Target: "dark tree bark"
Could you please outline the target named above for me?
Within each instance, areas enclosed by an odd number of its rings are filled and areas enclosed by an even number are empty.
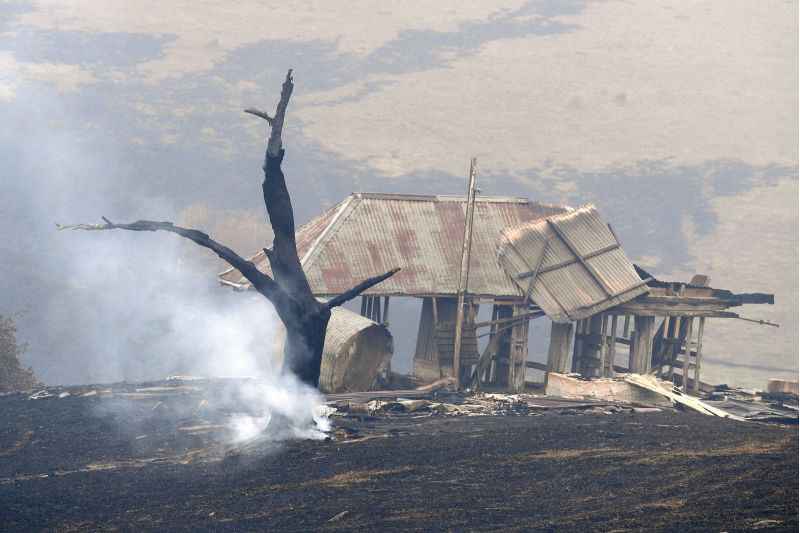
[[[273,304],[287,331],[284,362],[284,369],[292,372],[309,385],[318,386],[325,335],[332,308],[340,305],[395,274],[399,268],[366,280],[346,292],[326,302],[321,302],[315,298],[301,265],[296,247],[293,209],[281,165],[284,155],[281,136],[286,111],[293,88],[292,70],[289,70],[282,87],[281,97],[273,117],[262,111],[250,108],[244,111],[266,120],[271,127],[264,164],[263,197],[274,236],[273,247],[265,250],[272,272],[270,276],[258,270],[252,262],[244,259],[229,248],[215,241],[208,235],[198,230],[176,226],[170,222],[161,222],[142,220],[127,224],[115,224],[103,216],[104,224],[57,226],[61,229],[96,230],[121,229],[135,231],[167,231],[181,236],[211,250],[237,270],[252,284],[255,289]]]

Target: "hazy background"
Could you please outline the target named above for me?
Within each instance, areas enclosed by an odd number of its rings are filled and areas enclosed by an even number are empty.
[[[767,378],[798,374],[798,2],[548,2],[275,2],[149,2],[68,0],[0,3],[0,313],[20,312],[21,338],[30,345],[25,361],[48,383],[67,383],[160,377],[171,373],[248,374],[260,369],[235,367],[230,352],[268,353],[276,322],[267,303],[217,287],[214,275],[222,266],[214,257],[168,234],[56,232],[54,223],[145,218],[172,220],[203,229],[247,255],[269,240],[260,193],[265,126],[240,112],[246,105],[273,109],[286,68],[295,68],[296,86],[285,133],[286,171],[299,222],[306,221],[353,191],[463,193],[468,157],[478,156],[483,194],[508,194],[573,205],[594,202],[614,227],[631,258],[663,279],[688,280],[693,273],[710,274],[714,286],[741,292],[775,292],[777,305],[738,308],[742,315],[781,323],[780,330],[738,321],[712,320],[707,327],[705,379],[763,387]],[[398,305],[392,309],[399,370],[407,369],[417,317]],[[531,359],[544,359],[546,322],[539,320]]]

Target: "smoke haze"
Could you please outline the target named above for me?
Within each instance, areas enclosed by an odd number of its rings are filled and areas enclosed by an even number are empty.
[[[470,155],[479,156],[482,193],[577,205],[592,202],[613,225],[630,257],[662,279],[688,280],[693,273],[711,274],[713,285],[739,292],[775,292],[776,305],[740,309],[742,315],[782,323],[779,331],[734,321],[712,320],[707,327],[708,380],[763,387],[767,378],[797,376],[798,331],[797,30],[797,3],[668,3],[644,7],[618,2],[531,2],[513,0],[471,5],[409,2],[392,9],[361,5],[368,32],[334,4],[309,10],[304,3],[221,2],[132,8],[125,2],[0,3],[0,254],[0,313],[23,312],[19,337],[31,345],[24,361],[47,383],[79,383],[160,378],[173,374],[270,376],[276,321],[268,302],[219,288],[213,276],[224,267],[210,254],[172,235],[113,232],[57,232],[54,223],[95,223],[103,215],[120,222],[144,218],[182,222],[205,231],[247,257],[270,240],[259,189],[265,130],[263,122],[241,115],[242,107],[273,107],[287,68],[295,68],[297,85],[286,128],[286,172],[299,224],[308,220],[353,191],[459,194],[465,189],[463,171]],[[398,370],[407,370],[416,328],[415,304],[392,303]],[[545,358],[548,324],[534,322],[531,360]],[[281,20],[266,29],[253,20]]]

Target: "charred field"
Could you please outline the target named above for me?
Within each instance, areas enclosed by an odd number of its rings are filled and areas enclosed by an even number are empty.
[[[796,531],[798,526],[798,428],[745,423],[678,411],[598,413],[594,410],[554,410],[520,416],[352,416],[335,418],[331,439],[324,441],[253,442],[235,447],[225,443],[224,411],[197,411],[199,396],[191,394],[155,399],[120,400],[99,395],[29,400],[27,394],[0,396],[0,513],[4,530],[269,530],[294,531],[339,530],[478,530],[561,531],[610,530],[731,531],[758,529]],[[125,410],[107,408],[124,401]]]

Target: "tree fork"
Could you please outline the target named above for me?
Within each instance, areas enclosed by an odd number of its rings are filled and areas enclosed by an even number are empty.
[[[256,290],[272,303],[287,332],[284,354],[284,370],[292,372],[304,382],[314,387],[318,386],[325,335],[332,308],[339,306],[395,274],[399,268],[368,279],[326,302],[320,302],[314,296],[300,262],[296,247],[294,218],[292,205],[281,166],[285,152],[282,145],[282,132],[286,110],[294,87],[291,68],[287,73],[274,116],[270,117],[266,112],[248,108],[245,112],[266,120],[271,129],[267,144],[264,166],[263,196],[268,217],[274,233],[273,247],[265,250],[273,276],[268,275],[258,270],[254,264],[199,230],[177,226],[172,223],[142,220],[118,225],[103,217],[104,224],[57,225],[59,229],[94,230],[165,231],[176,234],[212,251],[242,274]]]

